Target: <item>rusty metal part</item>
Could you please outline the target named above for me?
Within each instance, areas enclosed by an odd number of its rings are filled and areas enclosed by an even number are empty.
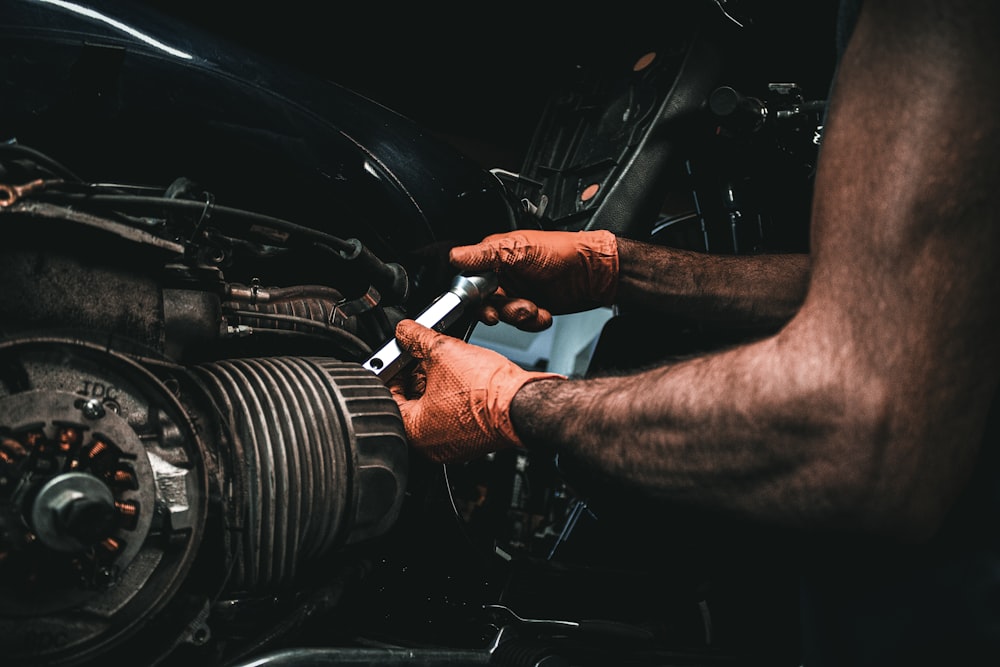
[[[13,185],[0,183],[0,208],[5,208],[14,204],[18,201],[34,192],[40,191],[54,184],[64,182],[60,179],[52,180],[47,180],[39,178],[21,185]]]

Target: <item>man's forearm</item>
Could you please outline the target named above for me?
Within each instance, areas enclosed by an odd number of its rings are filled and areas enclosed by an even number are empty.
[[[814,192],[810,265],[789,257],[697,256],[621,240],[619,302],[649,304],[663,298],[668,310],[766,315],[795,312],[775,334],[748,344],[624,377],[542,381],[523,387],[513,398],[510,414],[518,436],[529,448],[550,449],[656,497],[814,529],[865,530],[908,539],[927,539],[939,529],[975,471],[999,383],[1000,273],[995,255],[1000,243],[1000,164],[997,160],[1000,46],[995,33],[1000,8],[987,0],[927,3],[867,1],[838,72],[838,85],[830,101]],[[939,91],[981,91],[977,105],[946,104]]]
[[[523,387],[513,399],[511,414],[515,429],[529,450],[558,454],[580,468],[636,489],[651,498],[729,512],[780,525],[849,526],[878,517],[856,515],[866,504],[864,494],[879,492],[871,480],[879,458],[877,421],[866,417],[879,412],[877,407],[866,412],[858,404],[869,397],[874,404],[882,398],[874,389],[868,397],[849,396],[850,372],[833,364],[823,350],[795,350],[772,338],[755,344],[623,377],[541,381]]]
[[[659,246],[621,238],[618,242],[620,268],[617,302],[623,304],[709,322],[754,325],[781,325],[793,316],[802,302],[808,287],[810,264],[807,254],[734,255],[714,255]]]

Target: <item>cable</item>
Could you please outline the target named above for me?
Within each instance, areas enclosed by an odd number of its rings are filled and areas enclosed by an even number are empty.
[[[332,252],[341,260],[356,262],[380,293],[387,304],[402,303],[408,297],[409,281],[403,266],[393,263],[386,263],[376,256],[357,239],[345,239],[283,219],[236,208],[209,203],[212,215],[218,217],[228,216],[244,223],[244,229],[256,225],[278,230],[311,242],[318,248]],[[164,197],[63,192],[53,189],[46,192],[42,199],[69,204],[88,204],[110,208],[145,209],[152,207],[189,212],[202,218],[207,210],[206,202]]]
[[[69,169],[57,161],[37,150],[21,144],[17,143],[16,138],[12,138],[0,143],[0,152],[7,153],[15,153],[19,155],[30,159],[62,178],[71,181],[82,182],[82,179]]]
[[[77,203],[84,202],[99,206],[106,206],[110,208],[145,209],[152,207],[159,207],[195,213],[200,217],[205,211],[206,203],[201,201],[137,195],[115,195],[63,192],[53,190],[46,193],[44,198],[55,200],[59,203]],[[342,252],[353,253],[357,251],[355,243],[287,220],[245,210],[221,205],[212,205],[212,214],[229,216],[249,225],[261,225],[298,235],[334,248]]]

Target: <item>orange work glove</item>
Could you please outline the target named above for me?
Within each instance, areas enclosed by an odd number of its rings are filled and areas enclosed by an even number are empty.
[[[618,285],[619,261],[616,235],[606,230],[572,232],[526,230],[490,235],[477,244],[455,247],[450,250],[450,263],[462,271],[496,271],[499,277],[499,290],[486,301],[479,318],[488,325],[503,321],[525,331],[541,331],[552,324],[552,315],[579,312],[601,306],[610,306],[614,301]]]
[[[457,338],[436,332],[409,319],[397,323],[396,337],[399,347],[420,362],[413,376],[402,374],[390,381],[389,387],[401,413],[409,441],[418,450],[434,462],[458,463],[472,460],[493,451],[523,445],[511,424],[509,411],[512,398],[524,384],[540,379],[565,377],[558,374],[526,371],[495,351],[469,344]]]

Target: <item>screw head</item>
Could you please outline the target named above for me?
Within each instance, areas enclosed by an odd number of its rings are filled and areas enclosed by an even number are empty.
[[[105,416],[106,413],[105,408],[102,402],[95,398],[91,398],[84,402],[81,407],[82,414],[88,419],[99,419]]]

